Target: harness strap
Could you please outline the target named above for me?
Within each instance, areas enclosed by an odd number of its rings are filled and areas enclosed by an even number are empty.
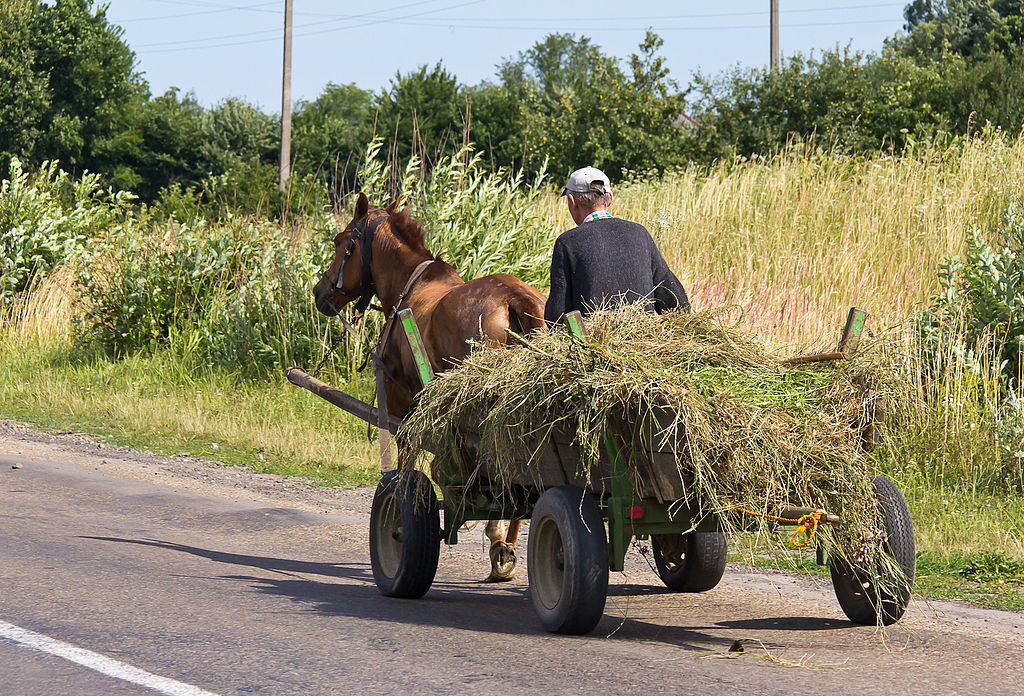
[[[375,375],[375,395],[378,412],[378,435],[382,472],[393,470],[390,443],[391,438],[387,426],[388,415],[385,380],[389,379],[400,387],[412,399],[413,395],[402,385],[395,380],[392,371],[385,362],[383,356],[397,313],[414,284],[435,259],[429,259],[420,263],[409,277],[387,317],[386,322],[376,346],[372,352]],[[362,364],[360,371],[365,367],[367,360]],[[372,356],[368,352],[367,359]]]
[[[357,371],[361,372],[369,362],[371,354],[375,362],[381,360],[388,343],[392,329],[394,325],[394,320],[406,297],[416,282],[424,272],[437,259],[427,259],[419,264],[409,277],[392,308],[387,314],[385,324],[374,348],[369,352]]]

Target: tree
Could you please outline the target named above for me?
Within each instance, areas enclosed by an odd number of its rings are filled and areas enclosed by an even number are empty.
[[[295,147],[293,170],[308,173],[315,173],[319,179],[333,191],[342,190],[353,184],[360,157],[371,137],[374,112],[372,94],[352,84],[342,85],[328,83],[321,95],[311,102],[301,101],[297,104],[293,120],[293,140]]]
[[[649,31],[636,54],[629,60],[631,76],[625,74],[614,59],[605,55],[585,37],[578,38],[565,34],[553,34],[499,68],[505,88],[518,99],[523,127],[524,160],[527,168],[536,170],[546,159],[553,176],[565,176],[578,167],[591,164],[603,168],[611,177],[619,177],[628,171],[660,170],[680,163],[683,137],[675,122],[682,112],[682,98],[676,94],[663,58],[658,54],[663,40]]]
[[[905,53],[918,57],[939,58],[948,53],[964,56],[974,56],[995,50],[1005,54],[1014,46],[1019,44],[1024,33],[1024,0],[913,0],[904,10],[906,35],[889,42]]]
[[[122,172],[130,171],[133,181],[130,187],[143,201],[153,201],[162,189],[175,185],[185,188],[198,186],[204,177],[210,173],[201,153],[206,141],[203,130],[205,111],[192,94],[181,95],[175,87],[160,96],[151,99],[138,106],[132,118],[133,124],[126,137],[132,137],[132,147],[123,149]],[[118,178],[123,180],[129,177],[123,172]]]
[[[949,130],[956,125],[949,115],[954,109],[956,87],[961,81],[966,62],[961,58],[941,62],[917,61],[893,51],[877,56],[837,48],[823,53],[820,57],[797,55],[788,58],[777,72],[766,69],[734,69],[713,80],[700,75],[695,78],[696,114],[702,128],[691,138],[694,156],[704,161],[735,155],[769,154],[785,147],[790,138],[816,136],[821,144],[848,152],[874,151],[884,146],[903,147],[908,137],[925,138],[939,130]]]
[[[604,55],[588,37],[562,33],[555,33],[549,35],[524,52],[520,52],[517,58],[504,60],[497,68],[502,85],[511,92],[521,96],[532,90],[538,90],[550,100],[557,101],[566,93],[587,88],[596,76],[617,68],[614,59]]]
[[[73,170],[112,171],[123,156],[126,143],[124,133],[130,129],[133,110],[148,97],[147,87],[135,70],[135,56],[122,39],[123,31],[107,21],[104,7],[93,11],[92,0],[59,0],[52,6],[39,2],[26,19],[33,72],[46,80],[47,106],[21,125],[26,131],[38,131],[39,135],[31,144],[23,141],[21,150],[33,162],[55,158]]]
[[[486,153],[493,168],[505,167],[511,170],[522,168],[525,151],[524,136],[524,116],[520,100],[513,92],[498,84],[484,82],[476,86],[464,89],[469,105],[469,128],[470,140],[478,145],[479,150]]]
[[[34,69],[36,61],[36,51],[30,29],[30,19],[37,8],[35,2],[12,2],[0,6],[0,168],[6,170],[7,163],[15,155],[26,159],[34,149],[42,133],[43,114],[51,107],[47,76]]]
[[[464,128],[467,103],[455,76],[451,74],[438,62],[431,70],[425,65],[418,70],[404,75],[398,74],[391,80],[390,87],[377,98],[379,115],[375,134],[393,140],[395,153],[399,159],[407,159],[416,150],[427,162],[435,161],[451,148],[453,143],[461,143]]]

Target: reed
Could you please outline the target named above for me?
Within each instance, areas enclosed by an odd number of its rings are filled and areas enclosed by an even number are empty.
[[[922,147],[899,156],[852,157],[836,153],[808,152],[798,145],[771,158],[722,163],[708,171],[692,166],[655,179],[636,179],[617,186],[611,212],[647,226],[699,309],[737,303],[745,309],[743,325],[775,344],[789,347],[824,346],[832,341],[850,305],[867,309],[874,327],[900,322],[924,306],[939,287],[936,272],[944,257],[962,253],[968,233],[975,228],[991,230],[1009,201],[1024,193],[1024,141],[993,134],[944,148]],[[572,225],[563,203],[553,195],[543,201],[543,227],[550,237]]]

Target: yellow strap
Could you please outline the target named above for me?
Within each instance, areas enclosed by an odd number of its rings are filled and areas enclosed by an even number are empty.
[[[793,546],[797,548],[809,545],[813,539],[821,519],[825,515],[825,511],[820,509],[814,512],[804,515],[797,519],[790,519],[751,511],[738,506],[735,510],[741,513],[774,521],[791,524],[796,524],[797,528],[794,533],[792,539]],[[804,540],[798,543],[798,538],[804,534]]]

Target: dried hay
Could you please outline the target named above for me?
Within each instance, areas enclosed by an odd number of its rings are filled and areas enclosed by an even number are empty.
[[[674,505],[721,515],[727,530],[735,526],[737,508],[775,516],[788,507],[820,508],[843,519],[834,530],[819,527],[819,541],[863,568],[891,567],[879,549],[885,533],[875,507],[870,481],[873,465],[861,445],[862,429],[872,421],[876,403],[902,398],[902,381],[882,341],[865,340],[850,360],[787,367],[758,340],[727,325],[727,310],[651,315],[634,306],[596,312],[587,321],[589,339],[584,343],[559,328],[521,338],[522,347],[478,346],[462,366],[442,374],[421,393],[418,406],[405,423],[403,437],[415,448],[439,449],[437,443],[465,441],[467,431],[479,436],[473,451],[495,486],[509,483],[522,469],[536,464],[545,442],[555,432],[569,434],[580,454],[580,476],[590,485],[608,419],[620,422],[623,413],[661,415],[655,439],[670,444],[680,476],[687,482],[685,495]],[[765,518],[746,519],[778,551],[786,544]],[[639,466],[640,449],[624,447],[632,471]]]

